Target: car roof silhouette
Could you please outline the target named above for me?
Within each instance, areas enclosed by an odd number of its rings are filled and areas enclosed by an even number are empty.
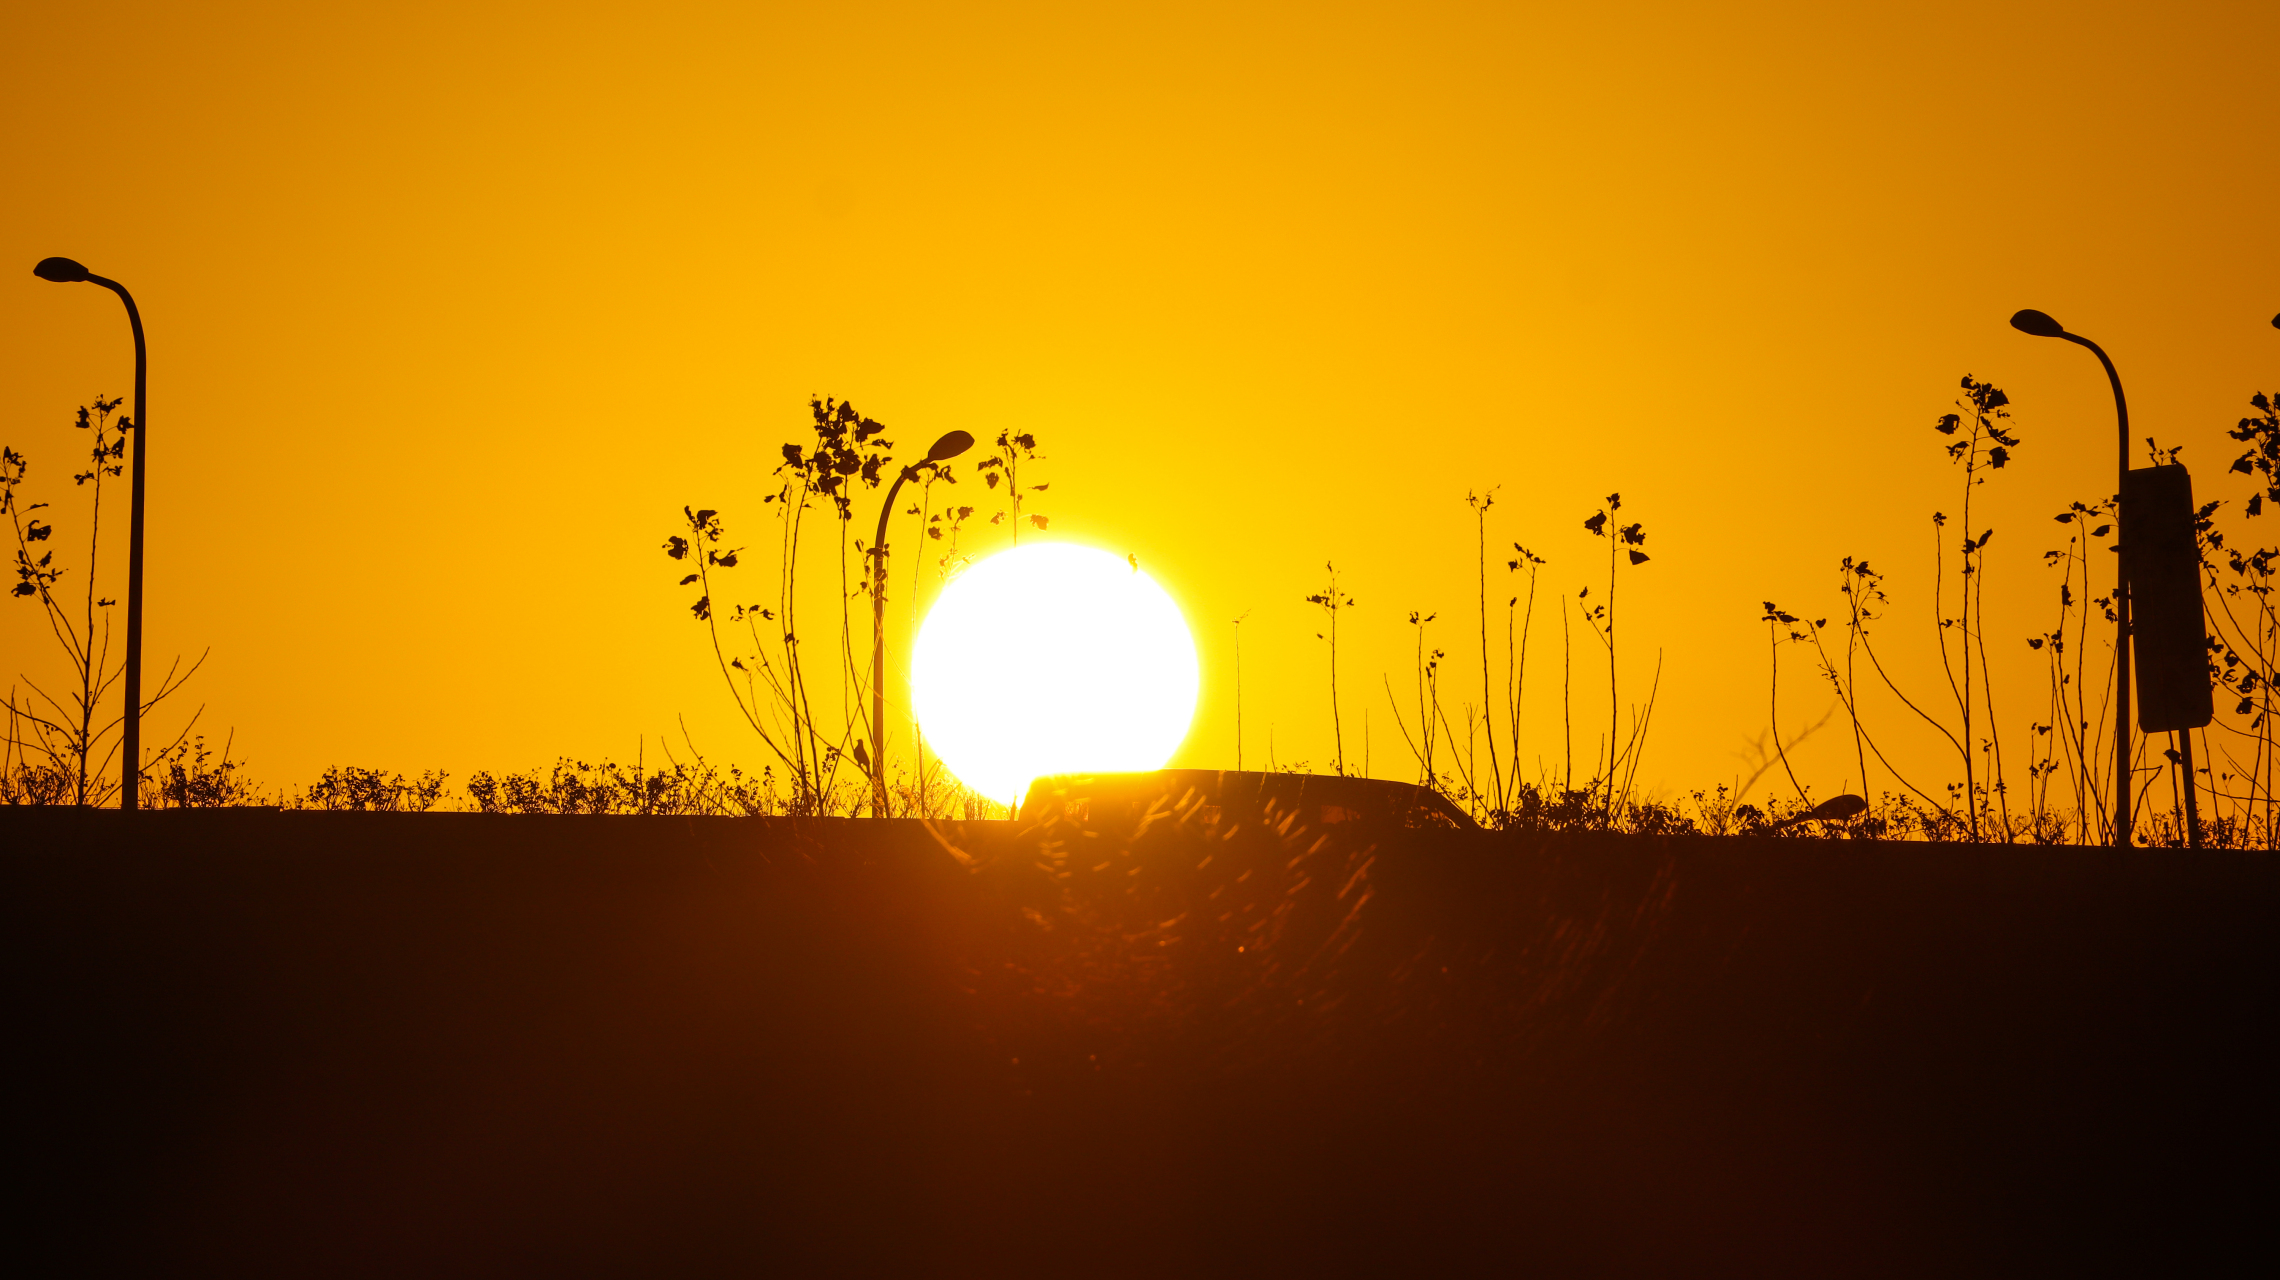
[[[1246,811],[1255,818],[1296,814],[1305,825],[1357,822],[1374,825],[1448,827],[1480,831],[1475,820],[1436,791],[1411,783],[1347,776],[1228,770],[1169,769],[1143,772],[1076,773],[1044,776],[1033,781],[1016,814],[1024,822],[1071,820],[1090,826],[1138,819],[1149,811],[1190,812],[1201,809]]]

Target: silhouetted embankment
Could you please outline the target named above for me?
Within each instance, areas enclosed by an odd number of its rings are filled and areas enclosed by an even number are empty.
[[[17,1166],[31,1172],[27,1246],[90,1269],[242,1275],[830,1273],[1377,1274],[1490,1264],[1545,1273],[1816,1275],[2185,1270],[2221,1252],[2268,1259],[2280,881],[2270,855],[1771,840],[1392,833],[1382,840],[1157,826],[1126,843],[1000,824],[231,811],[142,814],[0,810],[14,976]]]

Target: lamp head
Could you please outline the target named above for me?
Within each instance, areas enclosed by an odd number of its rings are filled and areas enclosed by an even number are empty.
[[[2044,337],[2062,337],[2066,335],[2063,326],[2049,315],[2038,310],[2026,309],[2017,312],[2009,319],[2012,327],[2030,335]]]
[[[923,462],[938,463],[960,455],[970,449],[974,443],[974,436],[962,430],[954,430],[940,437],[930,448]]]
[[[91,273],[81,264],[71,259],[62,257],[50,257],[40,261],[33,269],[33,273],[41,279],[58,283],[83,282],[89,279]]]

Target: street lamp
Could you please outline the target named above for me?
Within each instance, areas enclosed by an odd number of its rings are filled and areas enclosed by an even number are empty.
[[[971,449],[975,439],[966,431],[954,430],[938,438],[921,461],[902,468],[890,487],[881,507],[871,551],[874,637],[872,661],[874,677],[870,754],[870,770],[873,782],[873,816],[887,817],[888,801],[884,771],[885,678],[884,611],[888,551],[886,539],[887,527],[900,487],[917,476],[921,468],[934,467]]]
[[[2133,835],[2130,808],[2131,702],[2134,681],[2140,723],[2147,732],[2171,731],[2178,746],[2171,758],[2182,775],[2187,844],[2200,848],[2191,730],[2212,720],[2199,560],[2189,473],[2175,462],[2131,470],[2128,460],[2129,434],[2126,400],[2113,362],[2094,341],[2068,332],[2054,319],[2041,311],[2021,310],[2010,319],[2014,328],[2035,336],[2060,338],[2087,348],[2100,358],[2114,393],[2120,442],[2118,498],[2121,533],[2116,593],[2117,698],[2115,790],[2113,808],[2115,848],[2127,848]]]
[[[140,742],[144,539],[147,352],[140,313],[129,291],[118,282],[93,274],[80,263],[64,257],[49,257],[34,265],[33,274],[54,283],[88,282],[115,292],[125,305],[135,346],[134,403],[132,425],[134,438],[130,506],[127,622],[123,751],[128,770],[122,786],[121,808],[130,811],[139,808]]]
[[[2112,806],[2115,848],[2128,848],[2131,842],[2130,781],[2130,757],[2131,717],[2130,606],[2126,576],[2117,564],[2116,615],[2117,684],[2116,765]],[[2094,341],[2067,332],[2057,320],[2040,310],[2027,309],[2016,312],[2009,321],[2012,327],[2033,336],[2063,339],[2089,349],[2101,362],[2109,378],[2116,406],[2119,446],[2117,496],[2126,485],[2129,468],[2129,437],[2128,414],[2122,385],[2111,359]]]

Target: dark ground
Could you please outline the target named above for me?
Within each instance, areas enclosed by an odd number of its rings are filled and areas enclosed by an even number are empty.
[[[2270,855],[1722,839],[1542,838],[1406,832],[1382,845],[1159,827],[1126,844],[900,822],[223,812],[139,814],[0,810],[14,1087],[9,1096],[23,1274],[271,1275],[1144,1274],[1942,1275],[2280,1273],[2273,1189],[2280,879]]]

